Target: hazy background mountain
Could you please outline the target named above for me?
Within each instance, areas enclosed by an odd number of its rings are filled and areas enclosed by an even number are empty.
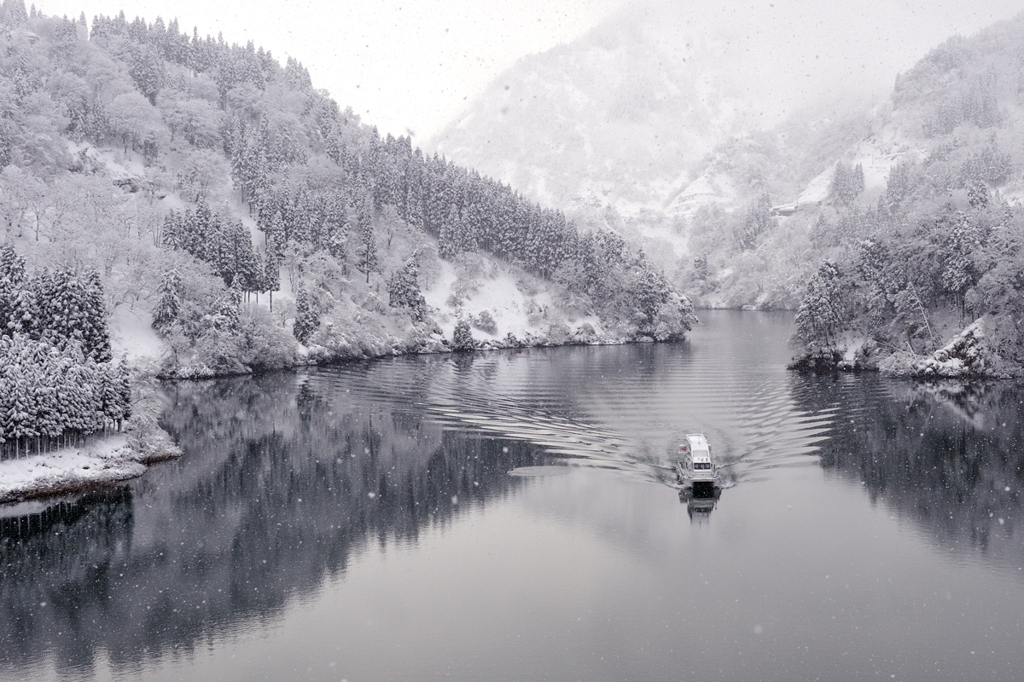
[[[807,278],[822,260],[849,246],[851,210],[874,210],[895,163],[923,163],[955,148],[956,166],[992,147],[1018,159],[1013,136],[1022,124],[1015,79],[1022,42],[1018,21],[1004,22],[973,37],[942,43],[956,31],[906,3],[865,3],[854,9],[828,7],[810,10],[795,3],[727,4],[711,10],[650,2],[621,13],[569,45],[519,61],[437,139],[438,150],[508,182],[539,202],[560,205],[583,228],[610,227],[641,247],[704,306],[797,307]],[[852,203],[839,205],[831,194],[837,161],[863,170],[864,190]],[[955,167],[952,180],[922,179],[934,194],[962,193],[976,171]],[[1013,201],[1019,189],[1016,173],[983,179],[988,191]],[[753,220],[764,201],[765,215]]]
[[[900,69],[907,68],[953,29],[931,25],[929,16],[904,3],[866,2],[851,6],[808,7],[802,3],[781,0],[773,3],[724,2],[709,8],[695,3],[632,3],[577,41],[522,60],[494,81],[459,120],[452,123],[434,142],[440,152],[511,184],[538,201],[558,206],[612,204],[621,212],[666,206],[694,178],[694,166],[718,145],[737,134],[773,129],[795,112],[813,105],[829,118],[882,96]]]

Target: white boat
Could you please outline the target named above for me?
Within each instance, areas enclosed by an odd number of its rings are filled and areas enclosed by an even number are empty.
[[[677,475],[681,484],[693,484],[702,487],[713,486],[718,476],[718,470],[713,458],[711,447],[704,435],[699,433],[687,434],[685,440],[679,447],[679,456],[676,463]]]

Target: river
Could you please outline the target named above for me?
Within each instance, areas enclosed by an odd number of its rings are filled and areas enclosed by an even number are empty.
[[[873,376],[806,377],[786,371],[791,314],[708,311],[686,343],[547,349],[400,358],[255,377],[167,385],[166,426],[186,451],[181,460],[156,467],[131,485],[66,500],[0,508],[0,680],[680,680],[1004,680],[1024,678],[1024,390],[1017,384],[920,385]],[[704,432],[724,467],[718,499],[692,499],[676,485],[670,458],[685,432]]]

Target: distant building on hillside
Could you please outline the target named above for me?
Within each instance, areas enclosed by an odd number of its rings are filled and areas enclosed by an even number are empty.
[[[798,211],[798,203],[787,203],[771,207],[771,216],[790,216],[794,214]]]

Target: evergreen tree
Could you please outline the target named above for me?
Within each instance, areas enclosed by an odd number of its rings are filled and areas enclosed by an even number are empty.
[[[66,266],[50,272],[45,270],[34,278],[31,287],[35,290],[38,312],[35,334],[48,338],[57,346],[62,347],[73,342],[80,343],[85,356],[99,362],[108,362],[111,358],[111,352],[102,285],[98,272],[91,269],[79,273]]]
[[[911,166],[909,162],[900,162],[891,168],[887,183],[885,195],[885,200],[890,210],[894,209],[910,196],[912,190],[911,181]]]
[[[797,329],[796,337],[803,345],[810,356],[820,358],[833,362],[838,359],[837,340],[846,319],[848,307],[847,291],[848,287],[838,267],[830,261],[825,261],[809,280],[795,320]]]
[[[942,236],[942,243],[939,252],[942,261],[941,282],[942,289],[951,296],[954,304],[963,318],[965,311],[965,294],[978,280],[977,269],[974,262],[973,252],[981,244],[978,232],[966,214],[958,211],[955,216],[947,216],[948,220],[940,221],[939,231]]]
[[[707,280],[709,273],[709,267],[707,254],[703,253],[698,253],[693,260],[695,278],[699,280]]]
[[[82,308],[84,315],[85,328],[82,335],[83,339],[83,352],[90,358],[98,362],[108,362],[112,359],[112,355],[102,281],[98,271],[90,268],[82,274]]]
[[[453,350],[458,351],[466,351],[475,349],[475,342],[472,336],[469,320],[459,319],[454,328],[452,346]]]
[[[168,248],[184,250],[184,226],[182,216],[172,209],[168,213],[165,217],[160,235],[161,243]]]
[[[12,26],[18,26],[26,23],[29,17],[25,5],[24,0],[4,0],[0,8],[4,22]]]
[[[372,218],[372,203],[365,199],[358,209],[357,216],[358,241],[357,246],[357,268],[366,275],[366,282],[369,283],[370,273],[378,269],[379,265],[377,251],[376,236],[373,229]]]
[[[440,224],[438,238],[438,252],[441,257],[448,259],[452,259],[461,252],[461,242],[460,235],[462,227],[462,220],[459,212],[456,206],[452,205],[449,209],[446,219]]]
[[[130,49],[128,62],[129,68],[129,74],[140,92],[147,97],[151,104],[156,105],[156,98],[162,86],[164,79],[164,60],[158,49],[149,45],[133,44]]]
[[[109,363],[98,363],[82,355],[80,344],[72,342],[59,349],[45,339],[34,340],[23,333],[0,338],[0,456],[17,456],[42,448],[59,447],[87,435],[106,429],[121,428],[122,422],[131,415],[130,375],[126,363],[115,368]]]
[[[236,287],[232,287],[219,297],[213,306],[213,312],[210,318],[213,328],[220,332],[231,332],[238,329],[240,319],[242,292]]]
[[[160,298],[154,310],[152,326],[160,332],[166,332],[174,322],[178,320],[181,310],[184,288],[181,278],[176,271],[171,270],[162,278],[159,289]]]
[[[671,288],[663,275],[659,272],[650,268],[645,261],[641,260],[635,279],[630,289],[633,308],[639,316],[638,325],[638,332],[649,336],[653,334],[660,307],[668,301]]]
[[[266,250],[263,262],[263,274],[261,290],[269,292],[271,312],[273,309],[273,292],[280,290],[280,270],[283,254],[278,238],[278,232],[272,231],[266,233]]]
[[[426,303],[419,286],[418,280],[419,266],[414,257],[394,273],[388,282],[389,304],[396,308],[407,308],[411,313],[415,321],[422,321],[426,314]]]
[[[22,311],[19,302],[20,294],[23,289],[25,281],[25,260],[15,252],[13,246],[8,243],[0,247],[0,335],[9,335],[21,329],[22,317]]]
[[[293,329],[294,336],[301,344],[306,344],[319,327],[320,321],[314,304],[304,286],[300,285],[296,297],[296,317]]]
[[[968,200],[971,207],[977,209],[984,209],[988,207],[989,203],[989,194],[988,189],[984,182],[978,181],[972,181],[968,188]]]
[[[339,225],[333,224],[329,232],[327,244],[327,250],[333,258],[340,263],[346,263],[348,254],[348,236],[349,226],[347,222],[344,222]]]
[[[241,221],[234,221],[230,230],[229,242],[232,253],[232,283],[237,280],[242,291],[257,291],[261,289],[263,276],[261,264],[252,246],[252,240],[248,229],[244,227]]]
[[[837,161],[829,190],[829,197],[835,202],[848,207],[864,190],[864,177],[862,164],[858,164],[851,168],[841,161]]]
[[[767,193],[762,193],[755,205],[748,209],[742,225],[737,231],[735,235],[737,246],[742,250],[749,250],[755,247],[758,239],[761,235],[777,226],[777,222],[771,215],[771,199]]]
[[[130,418],[132,414],[132,377],[130,369],[125,358],[122,359],[117,368],[115,379],[117,394],[117,402],[118,410],[114,413],[114,417],[117,422],[117,427],[120,431],[124,421]]]

